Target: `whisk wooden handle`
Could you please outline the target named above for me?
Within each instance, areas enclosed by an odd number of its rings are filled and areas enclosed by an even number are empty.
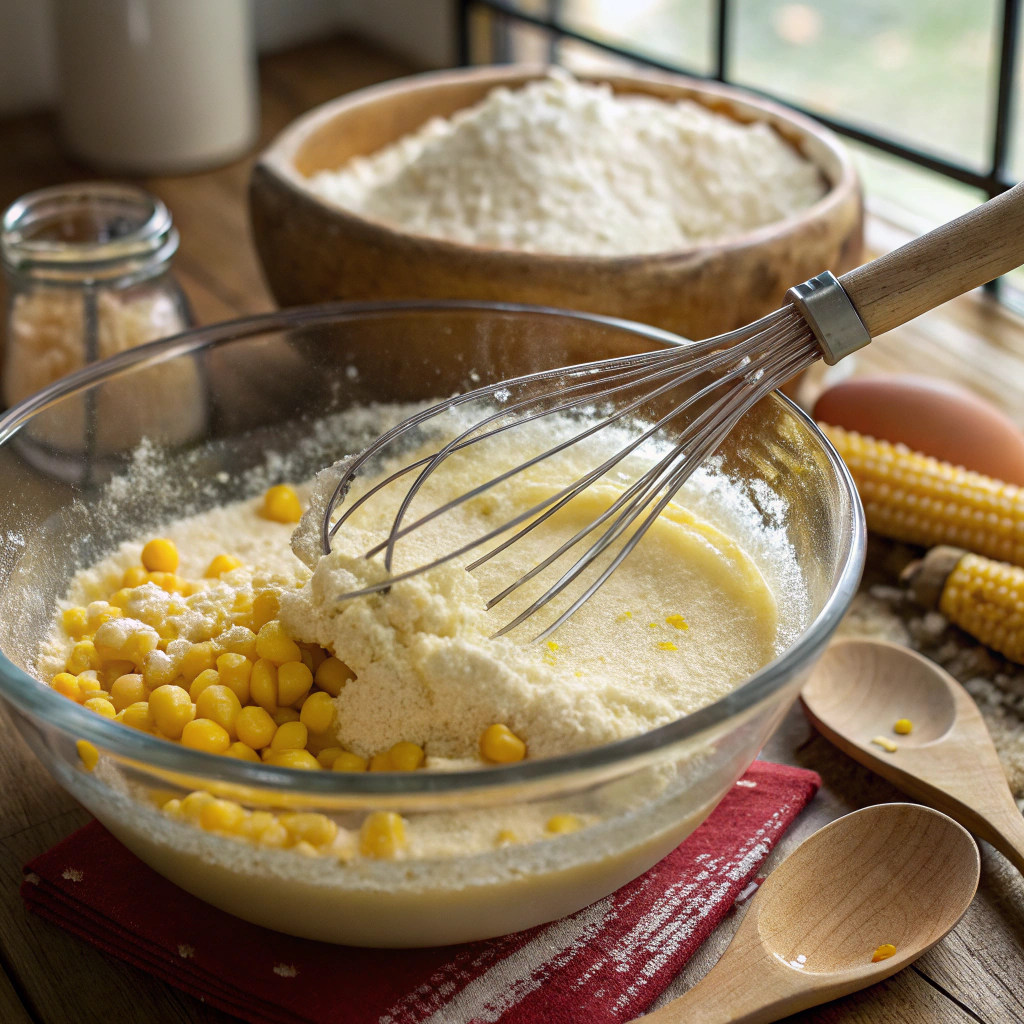
[[[985,204],[889,253],[842,276],[840,280],[873,338],[965,292],[1024,264],[1024,182]]]

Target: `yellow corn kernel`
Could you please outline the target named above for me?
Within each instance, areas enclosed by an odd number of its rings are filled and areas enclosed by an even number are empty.
[[[297,523],[301,519],[302,509],[299,499],[293,488],[287,485],[277,485],[268,489],[264,496],[263,506],[260,511],[265,518],[282,523]]]
[[[871,962],[876,963],[892,957],[897,951],[896,946],[892,944],[886,943],[877,947],[872,956]]]
[[[206,578],[217,578],[224,574],[242,566],[241,560],[234,556],[226,554],[220,554],[212,560],[206,570],[205,575]]]
[[[278,709],[277,698],[278,691],[277,668],[273,662],[261,658],[253,666],[250,676],[250,699],[271,714],[275,713]]]
[[[392,746],[387,754],[392,771],[413,771],[423,766],[425,759],[424,750],[416,744],[402,741]]]
[[[373,754],[370,759],[368,767],[368,771],[391,771],[393,768],[388,752]]]
[[[83,706],[88,700],[95,699],[99,699],[110,700],[110,693],[101,689],[81,689]]]
[[[267,622],[276,619],[280,609],[280,603],[278,593],[272,590],[262,591],[254,597],[251,610],[253,629],[258,632]]]
[[[299,646],[304,653],[309,655],[309,660],[303,655],[303,663],[308,665],[314,674],[322,663],[326,660],[329,655],[318,644],[302,643],[300,641]]]
[[[266,762],[275,766],[293,768],[305,770],[321,770],[322,767],[314,756],[304,749],[289,749],[276,752],[272,751]]]
[[[303,665],[307,667],[311,674],[311,678],[315,671],[315,666],[313,660],[312,653],[304,647],[300,647],[300,659]]]
[[[893,728],[894,732],[900,735],[909,735],[912,731],[913,725],[910,719],[902,718],[895,722]]]
[[[485,759],[498,763],[510,763],[523,760],[526,755],[526,744],[503,724],[494,724],[485,729],[481,735],[479,743],[480,752]]]
[[[87,630],[94,633],[102,625],[111,619],[123,617],[123,610],[105,601],[93,601],[85,608]]]
[[[679,649],[676,644],[670,641],[662,641],[657,644],[657,648],[661,650],[670,651],[675,651]]]
[[[301,663],[301,652],[297,644],[288,636],[279,620],[273,619],[263,625],[257,635],[257,652],[260,658],[268,660],[279,666],[289,662]]]
[[[133,566],[126,570],[122,578],[122,587],[133,589],[141,586],[147,582],[148,578],[148,571],[143,565]]]
[[[305,841],[300,841],[290,848],[292,852],[311,857],[318,857],[320,854],[319,850],[311,844]]]
[[[67,672],[60,672],[55,675],[50,684],[51,688],[66,697],[76,702],[80,702],[84,699],[79,684],[77,677]]]
[[[258,660],[258,655],[256,647],[257,638],[255,633],[245,626],[235,625],[218,637],[216,642],[219,649],[223,652],[241,655],[251,662]]]
[[[259,845],[274,848],[281,848],[285,847],[288,841],[288,836],[287,832],[281,824],[276,820],[271,824],[263,829],[258,839]]]
[[[300,721],[306,726],[310,733],[320,734],[328,731],[335,720],[335,710],[332,698],[325,692],[311,693],[303,704],[301,710]]]
[[[250,696],[250,680],[252,668],[252,663],[243,655],[236,653],[226,653],[220,655],[216,661],[216,670],[219,675],[220,683],[233,691],[241,704],[247,704]]]
[[[161,809],[164,813],[173,818],[178,818],[182,817],[182,801],[177,798],[171,798],[161,805]]]
[[[199,820],[201,827],[209,831],[230,832],[235,832],[245,819],[245,813],[242,807],[235,802],[221,799],[214,799],[203,806],[200,811]]]
[[[368,763],[366,759],[354,753],[347,751],[342,751],[333,761],[330,766],[333,771],[358,772],[365,772],[368,768]]]
[[[308,739],[308,728],[300,722],[289,722],[279,726],[270,745],[272,750],[275,754],[290,749],[304,749]]]
[[[128,606],[133,596],[131,588],[122,587],[111,595],[109,599],[110,605],[118,608],[124,611]]]
[[[207,688],[221,684],[219,672],[214,668],[205,669],[196,676],[189,687],[189,692],[191,699],[195,702]]]
[[[247,706],[240,710],[235,721],[235,727],[239,740],[254,750],[260,750],[271,745],[278,728],[266,710],[258,706]]]
[[[679,614],[674,614],[666,617],[665,621],[668,624],[679,630],[688,630],[689,627],[683,616]]]
[[[178,665],[178,672],[190,685],[202,672],[214,668],[217,654],[214,644],[209,641],[193,644],[182,656]]]
[[[317,669],[314,677],[316,685],[333,697],[337,697],[346,683],[356,676],[345,663],[334,657],[327,657]]]
[[[265,830],[272,826],[278,825],[276,816],[270,812],[264,811],[253,811],[240,825],[237,830],[238,834],[253,841],[257,841]]]
[[[939,611],[951,621],[990,647],[1016,662],[1024,664],[1024,568],[972,554],[964,554],[946,580],[939,603]],[[1024,537],[1024,525],[1020,531]]]
[[[373,812],[364,819],[360,831],[360,851],[364,856],[376,859],[392,859],[399,855],[406,845],[405,823],[401,816],[393,812]]]
[[[865,509],[868,529],[897,540],[929,546],[941,544],[960,546],[981,555],[1024,566],[1024,488],[1019,488],[914,452],[899,444],[892,444],[835,427],[822,427],[845,461],[855,481]]]
[[[151,691],[148,700],[156,725],[161,734],[169,739],[177,740],[181,738],[185,726],[194,721],[196,710],[189,694],[183,687],[171,684],[164,684]]]
[[[162,650],[149,653],[144,660],[142,668],[142,674],[145,685],[151,691],[162,685],[169,684],[180,678],[176,665]]]
[[[886,737],[882,736],[876,736],[869,741],[890,753],[894,753],[898,751],[898,745]]]
[[[293,843],[306,842],[315,847],[326,846],[333,842],[337,835],[338,829],[334,821],[321,813],[310,812],[306,813],[293,813],[280,815],[279,820],[288,833]]]
[[[258,763],[262,762],[260,756],[246,744],[240,741],[234,741],[225,753],[228,756],[238,759]]]
[[[122,676],[127,675],[134,674],[135,665],[126,659],[122,660],[105,661],[100,677],[104,684],[108,689],[112,688],[114,682]]]
[[[181,736],[181,742],[184,746],[194,749],[207,752],[221,754],[227,751],[231,743],[231,738],[225,729],[217,723],[208,719],[197,718],[184,725]]]
[[[325,747],[318,751],[310,750],[324,769],[329,769],[332,767],[334,760],[344,753],[343,748],[336,746]],[[308,750],[312,745],[311,743],[307,747]]]
[[[69,673],[76,675],[89,669],[99,669],[102,665],[93,640],[80,640],[74,644],[66,663],[66,668]]]
[[[152,733],[156,727],[155,718],[147,701],[141,701],[132,704],[123,710],[121,720],[123,724],[147,733]]]
[[[200,820],[200,815],[203,808],[215,799],[211,794],[205,791],[193,791],[181,800],[180,807],[182,816],[197,822]]]
[[[564,834],[576,832],[583,827],[583,821],[576,815],[569,813],[553,815],[546,823],[546,830],[551,833],[558,834]]]
[[[156,572],[175,573],[179,564],[179,557],[177,549],[173,542],[165,538],[154,538],[147,542],[142,549],[141,560],[144,567],[150,572]]]
[[[111,699],[116,711],[122,711],[131,705],[149,699],[142,675],[133,673],[120,675],[111,685],[110,693]]]
[[[114,718],[116,711],[112,703],[107,699],[100,697],[93,697],[85,701],[83,706],[88,709],[110,719]]]
[[[79,740],[76,744],[76,749],[83,766],[85,770],[90,772],[94,770],[99,758],[99,753],[96,747],[86,740]]]
[[[519,837],[515,832],[509,829],[501,829],[497,834],[495,841],[495,845],[499,846],[510,845],[519,842]]]
[[[309,669],[300,661],[290,661],[278,666],[278,705],[283,706],[288,706],[296,704],[307,694],[313,683],[313,676]]]
[[[271,716],[277,725],[281,726],[285,724],[298,723],[301,717],[299,712],[293,708],[289,707],[283,707],[276,710]]]
[[[241,711],[241,705],[235,693],[224,685],[214,685],[208,687],[201,692],[196,700],[196,717],[202,719],[208,719],[217,723],[227,732],[232,741],[237,740],[236,725],[238,716]]]
[[[76,640],[81,639],[88,631],[87,614],[85,609],[80,607],[74,607],[66,610],[62,613],[62,620],[64,628],[70,637]]]
[[[128,636],[118,654],[117,660],[125,659],[129,661],[136,667],[141,669],[148,654],[157,649],[160,637],[154,629],[135,630]]]

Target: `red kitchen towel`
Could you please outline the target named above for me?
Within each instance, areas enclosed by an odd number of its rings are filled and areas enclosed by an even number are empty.
[[[413,950],[376,950],[337,946],[282,935],[237,919],[196,899],[153,872],[94,821],[27,865],[21,891],[28,908],[102,950],[252,1024],[535,1024],[608,1024],[630,1020],[649,1007],[750,884],[771,848],[817,791],[821,780],[814,772],[756,761],[709,817],[683,844],[643,875],[606,898],[566,918],[509,936],[458,946]]]

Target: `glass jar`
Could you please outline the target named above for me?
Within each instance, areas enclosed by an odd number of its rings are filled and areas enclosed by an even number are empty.
[[[94,182],[58,186],[29,193],[7,208],[0,226],[0,256],[10,287],[2,386],[2,401],[10,406],[87,364],[141,344],[178,333],[193,324],[185,295],[169,271],[179,238],[166,205],[140,188],[112,183]]]

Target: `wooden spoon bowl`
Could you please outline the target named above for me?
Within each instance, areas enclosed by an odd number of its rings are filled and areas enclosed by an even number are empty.
[[[797,1011],[846,995],[888,978],[926,952],[954,927],[974,897],[980,873],[979,851],[970,835],[951,818],[916,804],[883,804],[858,811],[832,822],[805,841],[763,882],[727,951],[711,971],[691,991],[642,1019],[654,1024],[767,1024]],[[875,951],[886,943],[896,947],[893,955],[874,961]]]
[[[800,697],[813,725],[835,745],[912,796],[941,810],[996,847],[1024,874],[1024,818],[1016,805],[988,730],[976,705],[965,689],[936,663],[900,645],[864,639],[850,639],[833,643],[817,664]],[[899,719],[909,719],[913,731],[903,736],[893,729]],[[889,751],[874,740],[880,739],[895,748]]]

